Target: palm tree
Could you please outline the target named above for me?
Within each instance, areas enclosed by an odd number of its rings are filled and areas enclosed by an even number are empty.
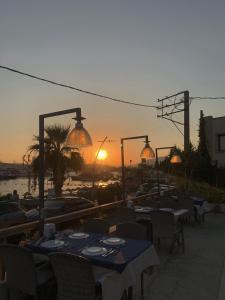
[[[66,171],[72,170],[77,171],[81,170],[84,164],[83,158],[81,156],[79,152],[71,152],[71,150],[75,150],[73,148],[66,146],[66,141],[68,133],[69,133],[70,127],[66,127],[59,125],[55,125],[51,126],[47,126],[45,129],[46,136],[45,139],[45,171],[51,170],[53,173],[53,182],[56,196],[60,196],[62,191],[62,187],[65,180],[65,175]],[[32,164],[33,170],[36,177],[38,172],[39,166],[39,155],[33,159]],[[29,147],[30,153],[35,152],[39,152],[39,143],[36,143]],[[34,140],[37,142],[39,141],[39,137],[35,135]]]

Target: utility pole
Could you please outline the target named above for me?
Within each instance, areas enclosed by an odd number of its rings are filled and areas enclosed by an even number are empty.
[[[171,121],[178,130],[184,137],[184,152],[188,152],[189,151],[190,139],[190,124],[189,107],[190,103],[189,92],[188,90],[185,90],[170,96],[165,97],[161,99],[157,99],[160,104],[157,108],[157,109],[162,112],[156,116],[159,118],[163,118],[169,121]],[[178,114],[184,112],[183,122],[182,122],[178,120],[174,119],[174,115]],[[182,126],[184,130],[182,130],[177,126]],[[182,98],[178,99],[176,98],[179,97],[184,96]]]

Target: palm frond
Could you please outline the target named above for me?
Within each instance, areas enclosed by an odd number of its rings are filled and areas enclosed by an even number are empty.
[[[45,129],[45,140],[44,138],[45,148],[44,167],[45,171],[50,170],[53,172],[54,184],[56,193],[60,194],[65,177],[65,172],[68,170],[73,170],[77,171],[82,169],[84,162],[79,152],[73,152],[74,148],[66,146],[66,140],[71,126],[52,125],[54,126],[47,126]],[[29,152],[39,152],[39,136],[34,136],[35,143],[29,147]],[[35,156],[37,157],[33,157],[32,164],[34,174],[37,175],[39,168],[39,156]],[[71,153],[71,156],[66,154]]]
[[[34,144],[28,147],[28,151],[39,151],[39,144]]]
[[[70,126],[64,126],[58,125],[54,124],[56,125],[47,126],[45,129],[46,135],[47,133],[47,137],[52,143],[59,144],[64,144],[66,141],[70,128]]]
[[[68,153],[74,150],[78,150],[78,148],[71,147],[67,146],[63,146],[61,149],[62,152],[67,153]]]

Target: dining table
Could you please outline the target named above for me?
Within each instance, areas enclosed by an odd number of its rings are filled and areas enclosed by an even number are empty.
[[[207,201],[203,198],[201,197],[192,196],[191,199],[192,199],[194,203],[194,207],[199,215],[202,215],[203,214],[205,210],[207,205]]]
[[[190,198],[193,202],[193,206],[198,210],[196,211],[199,211],[203,209],[207,203],[206,199],[205,199],[202,197],[195,196],[191,196]],[[172,195],[169,197],[177,201],[180,198],[176,195]]]
[[[128,290],[129,287],[139,285],[142,272],[149,267],[159,265],[159,258],[152,243],[146,240],[138,240],[126,238],[121,238],[114,236],[88,232],[78,232],[74,232],[69,234],[61,233],[60,232],[55,235],[55,239],[47,240],[39,240],[28,243],[27,247],[34,252],[47,255],[53,252],[69,253],[70,254],[82,256],[88,259],[93,266],[93,270],[96,283],[101,285],[103,300],[118,300],[122,297],[124,290]]]
[[[174,217],[174,221],[177,222],[178,220],[182,220],[182,218],[190,211],[187,209],[182,209],[164,208],[155,208],[147,206],[134,206],[134,211],[138,220],[138,218],[144,219],[151,220],[151,216],[150,215],[152,211],[164,211],[172,213]]]

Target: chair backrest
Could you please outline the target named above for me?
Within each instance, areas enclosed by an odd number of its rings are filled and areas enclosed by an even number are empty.
[[[84,231],[87,232],[92,232],[96,233],[107,234],[109,230],[110,224],[106,221],[102,219],[97,219],[97,218],[95,219],[85,219],[84,224]]]
[[[20,247],[15,245],[8,244],[0,245],[0,256],[3,260],[3,264],[6,272],[6,281],[7,287],[20,290],[27,294],[34,295],[36,291],[37,285],[37,278],[33,256],[31,251],[25,248]]]
[[[163,196],[165,197],[161,197],[160,200],[160,207],[163,208],[173,208],[174,210],[175,206],[175,200],[171,198],[168,196]]]
[[[181,196],[179,200],[180,208],[185,209],[189,209],[187,210],[193,211],[194,207],[194,200],[189,197],[185,196],[186,197],[181,198]]]
[[[94,277],[91,265],[85,258],[68,254],[62,253],[53,253],[49,255],[49,256],[57,282],[57,300],[95,300],[95,284]]]
[[[157,208],[159,204],[158,199],[155,199],[151,197],[147,197],[141,201],[140,204],[144,206],[148,206],[150,207]]]
[[[140,240],[146,240],[148,239],[147,235],[147,231],[145,227],[143,225],[135,223],[122,223],[117,225],[116,235],[120,237],[135,239]]]
[[[151,211],[150,214],[151,221],[152,223],[153,237],[163,238],[164,237],[172,237],[174,233],[175,227],[174,217],[173,213],[165,211]]]

